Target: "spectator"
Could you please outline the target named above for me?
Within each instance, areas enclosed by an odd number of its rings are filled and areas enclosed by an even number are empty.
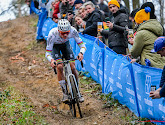
[[[127,36],[124,35],[124,31],[126,30],[125,26],[128,26],[128,15],[127,17],[126,13],[124,9],[119,9],[120,7],[119,2],[118,4],[117,0],[111,0],[108,4],[109,8],[112,13],[114,17],[114,22],[107,21],[107,26],[109,27],[109,31],[104,30],[102,29],[100,30],[103,35],[108,35],[108,43],[110,48],[118,54],[122,54],[126,55],[126,49],[128,46]]]
[[[68,11],[67,18],[67,19],[70,23],[73,27],[75,24],[74,17],[73,19],[74,14],[73,11]]]
[[[54,0],[48,0],[50,1],[46,0],[45,1],[39,0],[39,7],[40,5],[41,9],[46,8],[46,9],[48,13],[47,17],[48,15],[48,17],[52,17],[53,12],[52,11],[52,6],[51,5],[53,1],[54,3]]]
[[[76,10],[77,9],[78,9],[83,5],[83,1],[81,0],[75,0],[74,5]]]
[[[151,2],[147,2],[145,3],[141,6],[140,10],[145,8],[146,7],[150,7],[151,9],[150,15],[150,19],[156,19],[155,10],[154,4]],[[161,24],[163,28],[163,36],[165,36],[165,30],[162,24]]]
[[[61,18],[66,18],[67,14],[68,11],[72,11],[72,7],[71,6],[68,2],[67,0],[62,0],[62,1],[59,5],[59,7]]]
[[[162,69],[165,64],[165,59],[160,57],[159,55],[151,53],[149,52],[153,49],[154,43],[158,36],[162,36],[163,34],[163,29],[159,22],[155,19],[150,19],[150,15],[151,9],[150,7],[145,7],[145,9],[142,9],[136,13],[135,17],[135,21],[139,26],[136,33],[133,46],[131,50],[131,55],[135,58],[136,58],[140,56],[141,63],[142,65],[146,65],[153,67],[160,68]],[[149,63],[149,65],[145,61],[147,60]]]
[[[54,2],[53,0],[51,4],[52,8],[52,12],[54,12],[55,4],[59,2],[58,0],[54,0]],[[53,15],[53,14],[52,13],[52,15]]]
[[[120,5],[120,9],[125,9],[127,15],[129,15],[129,10],[125,5],[124,7],[121,3],[121,0],[117,0]]]
[[[129,16],[130,12],[129,14],[129,9],[125,6],[122,4],[121,3],[122,0],[117,0],[120,5],[120,9],[124,9],[127,15],[128,15],[128,19],[129,23],[128,24],[128,28],[132,29],[133,24],[131,20],[129,20]]]
[[[104,5],[104,0],[101,0],[99,6],[101,11],[102,10],[104,13],[105,17],[109,17],[110,16],[110,12],[108,7],[105,3]]]
[[[133,10],[129,16],[129,18],[134,24],[134,21],[135,23],[134,18],[136,14],[139,10],[139,8],[137,8]]]
[[[159,88],[155,91],[151,91],[150,93],[150,97],[152,97],[152,99],[157,99],[158,98],[165,97],[165,68],[164,66],[163,70],[160,83],[159,87],[161,88]],[[153,52],[157,52],[157,54],[160,54],[163,58],[165,55],[165,37],[164,36],[160,36],[162,37],[159,37],[155,40],[154,45],[154,49],[150,51]]]
[[[71,6],[75,6],[74,5],[75,0],[68,0],[68,1]]]
[[[37,0],[33,0],[35,8],[39,9],[39,2]],[[25,0],[25,2],[30,8],[31,1],[32,0]]]
[[[102,22],[103,21],[102,16],[102,14],[101,16],[95,8],[95,5],[90,1],[89,1],[85,3],[85,7],[88,14],[88,18],[86,22],[86,27],[84,31],[83,30],[83,34],[86,34],[97,37],[97,22]]]
[[[134,25],[134,28],[132,27],[134,30],[134,32],[133,37],[128,37],[128,44],[129,52],[131,50],[134,40],[134,38],[136,34],[136,29]],[[134,20],[135,14],[140,10],[137,8],[133,10],[129,16],[129,20],[132,22],[132,26],[134,24],[135,26],[135,21]],[[129,22],[129,24],[130,24],[130,23]],[[128,32],[128,34],[129,34],[129,33]]]
[[[146,2],[140,7],[140,11],[141,9],[145,9],[145,7],[150,7],[151,9],[150,15],[150,19],[156,19],[155,12],[155,8],[152,2]]]
[[[68,0],[69,3],[72,8],[72,11],[75,11],[75,7],[74,4],[75,0]]]
[[[51,0],[50,4],[47,6],[49,6],[48,17],[53,18],[53,14],[54,10],[55,2],[54,0]]]
[[[80,16],[81,15],[76,15],[75,17],[76,27],[77,31],[82,32],[83,32],[85,28],[86,22],[84,21],[83,20]]]
[[[53,21],[57,23],[58,21],[58,19],[60,16],[59,6],[60,2],[61,1],[57,0],[55,2],[53,14]]]
[[[25,2],[30,8],[30,2],[32,1],[28,0],[25,0]]]
[[[78,11],[81,17],[84,21],[87,21],[87,11],[85,9],[84,3],[79,9]]]

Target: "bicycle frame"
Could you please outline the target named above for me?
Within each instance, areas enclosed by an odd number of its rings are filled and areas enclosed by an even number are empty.
[[[63,62],[59,62],[57,65],[63,63],[64,65],[63,70],[64,68],[65,76],[65,77],[67,81],[69,89],[71,93],[72,99],[74,99],[74,98],[71,85],[69,77],[70,79],[71,75],[73,77],[76,84],[77,94],[78,92],[78,97],[81,97],[79,89],[77,82],[77,81],[74,74],[73,75],[70,65],[70,63],[68,62],[73,61],[78,59],[72,59],[70,60],[64,60]],[[56,69],[54,69],[55,74],[57,74]],[[83,64],[81,60],[81,64],[83,68]]]
[[[64,65],[64,71],[65,69],[64,73],[65,71],[65,76],[68,84],[67,84],[71,93],[72,99],[74,99],[74,95],[73,94],[71,85],[70,80],[71,75],[73,77],[76,84],[77,85],[75,85],[77,90],[78,96],[79,97],[81,97],[80,93],[76,79],[74,74],[72,73],[69,61],[67,60],[62,62],[65,62],[63,63]]]
[[[65,79],[67,83],[67,85],[70,95],[70,101],[65,104],[68,104],[69,105],[71,112],[74,117],[76,117],[76,109],[75,104],[77,104],[77,107],[81,118],[83,117],[81,111],[78,98],[82,97],[81,96],[78,85],[77,81],[74,74],[72,72],[71,67],[69,62],[74,60],[78,60],[76,59],[73,59],[69,60],[65,60],[61,62],[60,62],[56,65],[63,63],[64,66],[63,67]],[[57,74],[56,69],[54,69],[55,74]],[[83,68],[83,64],[81,60],[81,64]]]

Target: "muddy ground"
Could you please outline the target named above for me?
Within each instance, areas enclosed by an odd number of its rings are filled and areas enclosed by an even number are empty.
[[[116,113],[113,109],[107,108],[102,108],[104,102],[92,96],[91,96],[82,90],[85,88],[81,87],[80,89],[85,98],[85,102],[81,104],[82,113],[84,117],[82,119],[78,118],[72,118],[71,114],[67,113],[69,112],[67,105],[60,103],[60,99],[62,98],[62,94],[61,89],[58,83],[57,77],[53,71],[50,67],[49,62],[45,58],[45,42],[36,43],[35,37],[36,35],[36,29],[35,25],[38,17],[34,16],[25,17],[19,18],[15,20],[3,22],[0,23],[0,81],[1,87],[12,85],[23,94],[29,98],[30,102],[34,105],[35,109],[34,110],[39,114],[45,117],[46,122],[52,125],[91,125],[95,124],[102,125],[108,125],[131,124],[121,118],[121,116],[125,111],[127,109],[122,109]]]

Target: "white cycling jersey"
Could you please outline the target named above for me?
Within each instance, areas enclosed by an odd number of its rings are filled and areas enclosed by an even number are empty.
[[[78,32],[77,31],[74,27],[71,26],[70,32],[69,33],[67,39],[64,39],[60,37],[59,32],[57,27],[50,30],[47,41],[46,52],[46,54],[45,55],[49,62],[50,61],[51,63],[51,59],[53,59],[52,55],[51,54],[54,44],[63,44],[69,40],[70,38],[74,38],[76,42],[80,48],[80,52],[82,52],[84,54],[86,50],[85,44],[84,44],[82,40],[79,36]]]

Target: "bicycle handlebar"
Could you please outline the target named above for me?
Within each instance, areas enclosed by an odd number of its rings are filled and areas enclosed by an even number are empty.
[[[64,60],[61,62],[59,62],[56,64],[56,62],[54,62],[55,65],[62,64],[62,63],[66,64],[64,63],[69,63],[70,61],[74,61],[79,59],[71,59],[69,60]],[[57,74],[56,67],[54,69],[55,74]],[[84,62],[80,61],[81,63],[82,68],[83,67],[83,63]]]

